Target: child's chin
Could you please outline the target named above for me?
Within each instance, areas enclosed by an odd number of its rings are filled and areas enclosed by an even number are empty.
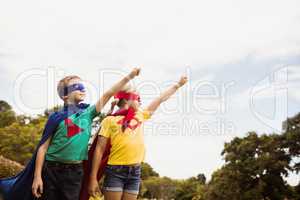
[[[81,102],[84,101],[84,98],[81,98],[76,100],[78,104],[79,103]]]

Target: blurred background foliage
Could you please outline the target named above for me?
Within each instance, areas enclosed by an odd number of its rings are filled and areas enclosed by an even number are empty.
[[[193,177],[185,179],[179,180],[161,176],[147,163],[142,163],[142,183],[139,196],[140,199],[156,199],[197,200],[269,200],[300,199],[300,183],[296,186],[292,186],[287,183],[285,178],[291,173],[298,173],[300,169],[300,113],[283,122],[283,133],[259,134],[252,132],[247,133],[245,137],[236,137],[231,141],[224,144],[224,148],[221,154],[225,160],[225,164],[215,171],[208,182],[206,178],[201,172]],[[50,113],[59,110],[59,106],[52,109],[46,110],[43,114],[33,117],[22,115],[16,115],[11,106],[6,101],[0,101],[0,178],[10,177],[21,171],[28,162],[33,154],[41,136],[46,121]],[[100,119],[105,116],[100,116],[93,126],[95,129],[99,128]]]

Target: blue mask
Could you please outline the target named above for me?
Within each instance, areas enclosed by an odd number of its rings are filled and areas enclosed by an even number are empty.
[[[75,91],[79,90],[77,91],[85,92],[85,88],[83,84],[81,83],[76,83],[74,84],[73,84],[64,88],[64,89],[59,92],[59,95],[62,96],[66,96],[72,92]]]

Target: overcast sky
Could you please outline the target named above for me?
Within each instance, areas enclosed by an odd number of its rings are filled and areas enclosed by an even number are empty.
[[[265,0],[233,1],[202,0],[192,1],[160,0],[144,1],[140,0],[132,1],[70,1],[62,0],[42,1],[34,0],[22,1],[10,0],[0,5],[0,68],[1,88],[0,98],[12,104],[16,112],[30,115],[40,113],[46,108],[61,103],[55,95],[55,86],[58,80],[65,75],[74,74],[81,76],[89,87],[87,102],[94,103],[103,91],[111,86],[124,73],[128,73],[133,66],[142,66],[142,73],[134,83],[140,89],[144,106],[170,84],[184,74],[189,75],[189,83],[175,96],[161,107],[145,126],[147,153],[146,159],[160,175],[175,178],[187,178],[203,172],[208,177],[223,164],[221,153],[224,143],[236,136],[245,136],[248,131],[256,131],[260,134],[265,133],[280,132],[282,121],[300,111],[300,94],[297,90],[300,85],[300,1],[271,1]],[[292,174],[288,180],[292,184],[298,183],[299,177]]]

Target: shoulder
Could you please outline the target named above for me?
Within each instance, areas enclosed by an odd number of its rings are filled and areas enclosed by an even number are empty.
[[[63,109],[61,109],[61,110],[50,113],[48,117],[48,122],[52,123],[53,124],[57,124],[66,118],[68,114],[68,112]]]
[[[101,123],[101,126],[99,134],[106,137],[111,137],[109,136],[113,133],[117,133],[115,132],[119,129],[118,126],[116,118],[116,116],[108,116],[104,118]]]
[[[104,118],[101,123],[104,124],[113,124],[115,122],[116,118],[115,116],[108,116]]]
[[[80,106],[79,107],[82,112],[83,110],[83,114],[84,113],[91,115],[92,117],[93,118],[100,114],[100,112],[97,112],[96,107],[96,105],[94,104],[88,104],[82,103],[78,105]]]
[[[108,127],[112,128],[115,128],[119,126],[119,122],[118,124],[119,120],[124,116],[109,116],[105,117],[102,121],[101,124],[102,127],[110,128]]]
[[[64,114],[64,112],[62,111],[57,111],[52,113],[48,116],[48,120],[51,121],[55,121],[62,117]]]
[[[96,106],[94,105],[84,103],[80,103],[79,105],[78,103],[78,107],[82,109],[85,109],[92,106]]]
[[[43,135],[52,134],[56,127],[65,119],[65,114],[64,116],[63,112],[57,111],[59,112],[54,112],[50,114],[49,113],[48,119],[45,125]]]

